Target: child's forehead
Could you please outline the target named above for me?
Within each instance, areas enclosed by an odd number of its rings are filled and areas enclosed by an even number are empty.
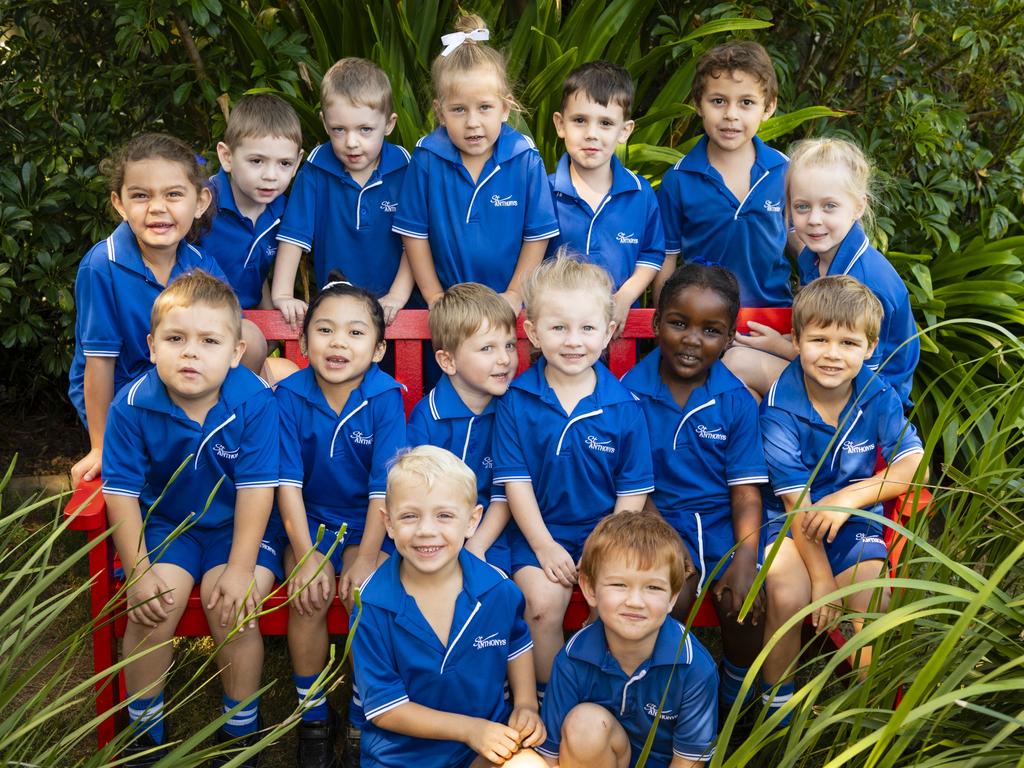
[[[154,330],[164,325],[172,324],[178,326],[202,325],[204,328],[221,330],[232,331],[235,325],[235,316],[230,306],[203,301],[198,301],[187,304],[181,303],[170,306],[159,316]]]
[[[462,486],[456,479],[442,476],[429,480],[415,472],[398,472],[389,481],[386,501],[388,508],[394,510],[410,507],[422,508],[442,506],[446,508],[464,511],[467,515],[471,513],[476,502],[466,498]]]
[[[625,108],[613,95],[606,104],[602,104],[596,99],[584,88],[579,88],[566,96],[564,111],[571,114],[574,110],[587,111],[613,112],[620,119],[625,119]]]
[[[314,310],[311,322],[322,320],[329,320],[333,322],[363,322],[368,324],[372,323],[372,317],[364,299],[357,296],[339,294],[326,296],[318,302]]]
[[[457,100],[495,96],[503,98],[509,94],[503,79],[495,68],[485,63],[469,70],[448,73],[444,76],[442,86],[439,90],[438,97],[442,102]]]
[[[866,327],[867,323],[865,319],[854,319],[852,323],[824,323],[821,321],[813,319],[805,324],[801,335],[805,335],[817,333],[844,335],[858,335],[867,337]]]
[[[335,94],[323,104],[322,111],[327,119],[344,119],[376,117],[385,118],[387,117],[381,108],[358,100],[354,100],[343,94]]]
[[[292,138],[271,134],[250,135],[239,138],[232,148],[232,152],[259,152],[267,154],[281,153],[286,154],[296,154],[301,148]]]
[[[746,87],[762,96],[766,95],[767,91],[765,85],[754,72],[743,69],[728,69],[724,68],[710,71],[705,77],[704,84],[705,93],[712,92],[716,86],[720,87],[729,84],[733,86]]]
[[[640,578],[654,578],[669,581],[671,576],[671,568],[669,562],[663,559],[659,562],[642,563],[636,553],[623,550],[611,550],[607,551],[596,569],[597,578],[613,574],[617,575],[628,574],[635,575]]]

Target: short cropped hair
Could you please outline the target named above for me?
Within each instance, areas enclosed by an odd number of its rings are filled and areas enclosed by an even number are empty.
[[[400,451],[393,460],[390,466],[387,479],[385,506],[393,501],[395,483],[405,480],[412,480],[432,489],[435,483],[443,479],[454,482],[463,501],[472,509],[477,504],[478,494],[475,474],[465,463],[448,450],[430,445],[421,445],[414,448]]]
[[[718,45],[707,51],[699,58],[692,87],[692,96],[694,103],[699,104],[708,84],[708,80],[739,71],[751,75],[760,83],[766,107],[776,102],[778,97],[778,82],[774,66],[765,48],[754,41],[733,41]]]
[[[878,339],[884,312],[881,302],[869,288],[854,278],[844,275],[833,275],[818,278],[800,289],[793,300],[792,322],[794,337],[799,338],[804,328],[812,324],[824,327],[836,326],[863,331],[871,344]]]
[[[237,148],[243,140],[250,138],[258,139],[267,137],[282,138],[292,142],[300,149],[303,143],[302,128],[297,114],[290,104],[274,94],[251,94],[242,97],[232,110],[228,118],[224,139],[225,144],[233,150]]]
[[[579,568],[580,574],[590,585],[596,584],[600,568],[612,558],[620,558],[641,571],[668,565],[670,586],[673,594],[680,593],[687,574],[685,550],[679,533],[658,514],[648,511],[633,512],[625,511],[606,516],[595,528],[585,542]]]
[[[605,107],[612,103],[622,107],[624,120],[629,120],[635,91],[633,80],[625,68],[604,60],[596,60],[584,64],[571,71],[563,84],[561,110],[565,110],[569,98],[576,93],[580,93],[587,98]]]
[[[595,300],[599,302],[604,310],[607,321],[611,321],[614,313],[613,282],[608,272],[600,266],[582,261],[563,246],[556,251],[555,257],[546,260],[530,274],[523,287],[523,295],[527,316],[532,322],[536,322],[539,304],[545,292],[551,290],[586,290],[594,292]]]
[[[343,97],[354,105],[366,107],[382,113],[387,118],[393,113],[393,100],[391,84],[387,74],[378,66],[369,60],[353,57],[346,57],[336,62],[325,73],[321,82],[321,108],[328,106],[334,98]]]
[[[179,277],[160,293],[154,302],[151,312],[151,333],[155,332],[160,323],[172,309],[180,307],[191,307],[201,303],[216,308],[225,308],[230,314],[230,324],[236,341],[241,340],[242,311],[238,300],[231,287],[219,279],[202,270],[197,269],[190,273]]]
[[[430,309],[428,318],[431,340],[434,351],[444,350],[453,354],[463,342],[479,330],[486,322],[491,329],[509,329],[514,335],[516,327],[516,316],[510,305],[491,288],[478,283],[469,282],[454,285],[444,292]]]

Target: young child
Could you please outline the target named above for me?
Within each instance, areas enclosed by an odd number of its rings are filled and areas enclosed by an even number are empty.
[[[740,291],[734,276],[724,268],[690,263],[680,268],[664,285],[653,322],[659,346],[624,377],[623,382],[640,400],[651,436],[656,488],[648,501],[681,535],[700,573],[686,580],[684,597],[677,603],[675,615],[685,620],[695,596],[708,579],[714,579],[710,594],[722,630],[723,656],[718,700],[724,711],[737,699],[744,676],[762,648],[763,593],[759,593],[743,625],[736,618],[759,570],[762,509],[760,486],[768,481],[755,401],[744,385],[720,360],[735,335]],[[712,573],[738,542],[739,546],[713,578]]]
[[[211,194],[195,154],[184,142],[164,134],[137,135],[101,164],[110,192],[112,206],[123,221],[107,239],[93,246],[81,261],[75,285],[77,311],[74,355],[71,366],[69,396],[90,435],[90,452],[72,468],[72,484],[100,476],[107,412],[115,394],[152,365],[146,337],[153,301],[170,281],[197,268],[226,280],[217,263],[190,243],[211,223]]]
[[[659,272],[665,259],[664,237],[658,202],[650,185],[646,180],[624,167],[615,155],[616,145],[625,144],[635,125],[630,116],[634,91],[632,79],[623,67],[604,61],[592,61],[574,69],[564,83],[560,112],[553,113],[557,135],[565,141],[566,152],[559,161],[556,172],[549,176],[555,204],[560,234],[549,242],[548,253],[552,256],[563,243],[586,259],[605,268],[611,274],[615,295],[615,320],[618,334],[622,332],[628,312]]]
[[[301,325],[306,309],[305,303],[294,297],[295,276],[303,251],[313,251],[314,273],[318,286],[327,283],[330,270],[339,269],[354,283],[379,298],[387,324],[408,301],[414,282],[398,236],[391,229],[409,159],[408,151],[385,140],[394,128],[398,116],[393,111],[391,86],[386,74],[371,61],[345,57],[334,64],[325,74],[321,83],[321,118],[329,139],[311,152],[293,186],[278,235],[280,242],[271,292],[273,302],[290,324]]]
[[[664,175],[658,194],[664,223],[667,255],[656,285],[656,293],[676,268],[676,257],[681,253],[685,260],[725,266],[735,274],[740,285],[741,307],[759,309],[758,316],[783,333],[789,331],[790,267],[784,252],[787,238],[783,209],[786,157],[760,140],[756,131],[776,110],[778,87],[773,65],[764,48],[753,41],[736,41],[715,46],[700,57],[693,83],[693,101],[706,133],[693,149]]]
[[[434,446],[421,446],[401,455],[389,471],[385,507],[380,512],[397,552],[363,587],[360,612],[352,617],[354,667],[368,722],[363,733],[360,765],[364,768],[419,766],[426,768],[481,768],[495,764],[514,767],[544,764],[530,748],[543,742],[546,733],[538,715],[530,637],[523,619],[523,596],[511,581],[464,549],[464,541],[473,535],[481,516],[476,479],[467,466],[448,451]],[[511,706],[503,694],[506,681],[513,701]]]
[[[238,363],[243,351],[240,305],[228,285],[198,270],[173,282],[152,304],[152,330],[147,340],[154,368],[121,390],[111,406],[103,449],[104,495],[113,536],[127,579],[128,620],[124,637],[125,654],[140,653],[124,669],[127,696],[136,696],[127,709],[137,736],[127,748],[130,766],[152,765],[166,750],[133,757],[164,742],[163,691],[174,650],[170,644],[194,583],[199,583],[224,688],[223,706],[225,713],[256,693],[260,686],[264,647],[254,616],[261,599],[283,575],[274,535],[266,535],[278,473],[277,408],[270,387]],[[220,734],[221,741],[243,736],[243,743],[254,743],[259,725],[258,696],[233,715]]]
[[[430,335],[437,361],[444,375],[428,396],[417,404],[409,419],[408,438],[411,446],[430,444],[454,451],[476,474],[479,502],[486,511],[481,523],[467,545],[467,550],[507,573],[511,573],[511,561],[504,531],[510,518],[503,487],[492,485],[493,466],[492,435],[496,398],[505,394],[517,370],[516,317],[509,305],[491,289],[477,283],[463,283],[451,287],[434,303],[429,314]]]
[[[499,292],[517,314],[521,306],[522,283],[544,256],[547,240],[559,233],[542,160],[532,141],[506,124],[511,109],[518,108],[510,90],[502,54],[481,42],[488,40],[488,31],[479,16],[464,16],[456,23],[456,31],[442,38],[445,48],[432,64],[434,107],[439,127],[418,142],[401,196],[393,230],[401,235],[417,284],[428,305],[432,305],[448,287],[461,282],[479,282]]]
[[[537,676],[541,692],[549,677],[552,661],[563,643],[562,622],[576,579],[576,566],[585,538],[604,516],[627,509],[640,509],[654,485],[648,430],[642,411],[631,393],[597,360],[614,332],[611,280],[605,269],[561,256],[544,262],[529,278],[525,287],[527,335],[542,356],[535,365],[516,379],[498,405],[494,439],[494,482],[503,484],[514,521],[508,532],[514,578],[526,596],[528,624],[534,641]]]
[[[772,491],[765,504],[768,520],[767,548],[778,538],[788,515],[793,514],[792,527],[781,543],[767,575],[767,616],[764,634],[769,638],[793,615],[842,586],[879,577],[888,558],[881,523],[824,508],[831,505],[882,514],[882,503],[908,490],[922,459],[922,443],[904,414],[898,394],[864,365],[876,351],[883,307],[870,289],[849,276],[826,276],[813,281],[798,292],[793,309],[793,343],[799,356],[784,371],[761,404],[761,426]],[[763,667],[764,699],[774,711],[783,706],[794,693],[793,664],[801,648],[799,623],[774,646]],[[828,603],[814,611],[811,619],[820,633],[838,618],[838,608]],[[864,589],[846,598],[846,608],[858,613],[870,610],[873,591]],[[861,652],[860,665],[869,664],[870,653]],[[879,454],[889,465],[876,472]],[[888,599],[887,589],[878,610],[886,610]],[[853,620],[858,631],[863,620]]]
[[[542,710],[548,737],[539,751],[551,764],[567,768],[628,768],[636,765],[652,726],[658,718],[654,741],[646,765],[650,768],[682,768],[700,765],[712,758],[716,736],[716,674],[713,660],[699,641],[668,616],[683,586],[686,565],[682,542],[676,532],[655,512],[626,512],[604,519],[587,539],[580,562],[580,589],[599,619],[578,632],[558,654]]]
[[[805,245],[798,258],[798,269],[801,283],[806,284],[824,275],[850,275],[871,289],[882,304],[884,313],[874,354],[865,364],[878,373],[899,395],[905,408],[909,408],[913,374],[920,356],[920,348],[908,291],[903,281],[884,255],[871,246],[861,221],[871,222],[870,195],[871,167],[859,147],[841,139],[822,138],[800,141],[792,152],[786,181],[788,206],[797,237]],[[767,373],[764,380],[749,382],[763,395],[795,353],[791,341],[768,327],[736,340],[762,359],[756,368]]]
[[[289,608],[288,642],[299,699],[307,702],[298,731],[299,766],[332,766],[337,717],[314,686],[328,659],[327,611],[335,594],[336,575],[340,575],[340,596],[351,611],[353,593],[381,561],[385,529],[377,509],[385,491],[387,464],[407,442],[400,384],[377,367],[385,351],[383,309],[372,293],[340,279],[326,284],[304,317],[302,344],[310,365],[282,381],[277,389],[280,418],[281,469],[278,502],[290,545],[284,553],[286,571],[294,574],[288,583],[289,596],[295,597]],[[341,526],[348,526],[341,543],[337,543]],[[318,528],[325,528],[321,540],[317,542]]]

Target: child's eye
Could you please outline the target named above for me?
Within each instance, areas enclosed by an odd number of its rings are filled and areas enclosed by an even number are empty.
[[[651,584],[653,585],[648,585],[648,590],[657,592],[661,592],[664,591],[664,587],[663,587],[659,585],[655,585]]]
[[[556,324],[552,326],[551,325],[551,330],[559,332],[564,330],[565,326],[560,324]]]
[[[802,213],[809,211],[810,206],[805,203],[796,203],[793,205],[794,211]]]
[[[602,127],[608,128],[613,126],[612,122],[608,120],[602,120],[601,123]]]
[[[356,336],[361,336],[365,335],[363,331],[358,329],[352,329],[350,332],[351,335]]]
[[[206,344],[214,345],[218,345],[222,342],[218,339],[210,337],[207,337],[202,340]]]
[[[757,103],[752,99],[743,99],[742,102],[743,106],[750,107],[748,106],[753,106]]]
[[[328,335],[332,333],[332,329],[329,327],[323,326],[325,327],[319,327],[315,329],[317,334],[324,335]]]
[[[709,100],[711,104],[718,106],[724,104],[724,99],[720,97],[713,97]]]
[[[824,204],[823,208],[830,211],[838,208],[838,204],[834,202],[828,202]]]
[[[168,341],[174,343],[179,343],[182,339],[182,337],[178,335],[170,335],[164,338]]]
[[[263,160],[260,158],[250,158],[250,163],[254,165],[259,165],[263,163]]]
[[[709,335],[718,335],[722,332],[717,328],[709,327],[705,329],[705,333]]]
[[[578,125],[582,125],[586,121],[581,117],[577,116],[572,119],[572,122]]]
[[[483,352],[489,352],[493,350],[493,345],[488,344],[481,347],[480,351]]]
[[[365,127],[365,126],[361,128],[361,132],[363,135],[367,135],[372,134],[374,129],[371,127]]]
[[[586,332],[592,332],[596,330],[596,326],[590,325],[584,325],[582,329]]]
[[[516,348],[516,343],[514,342],[506,342],[505,347],[506,351],[514,351]]]

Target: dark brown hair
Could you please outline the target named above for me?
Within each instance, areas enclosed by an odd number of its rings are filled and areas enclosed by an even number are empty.
[[[708,80],[726,76],[734,72],[742,72],[753,76],[760,84],[765,101],[765,107],[770,108],[778,99],[778,83],[774,66],[765,48],[754,41],[733,41],[716,46],[703,54],[698,61],[692,88],[692,100],[698,106],[708,85]]]

